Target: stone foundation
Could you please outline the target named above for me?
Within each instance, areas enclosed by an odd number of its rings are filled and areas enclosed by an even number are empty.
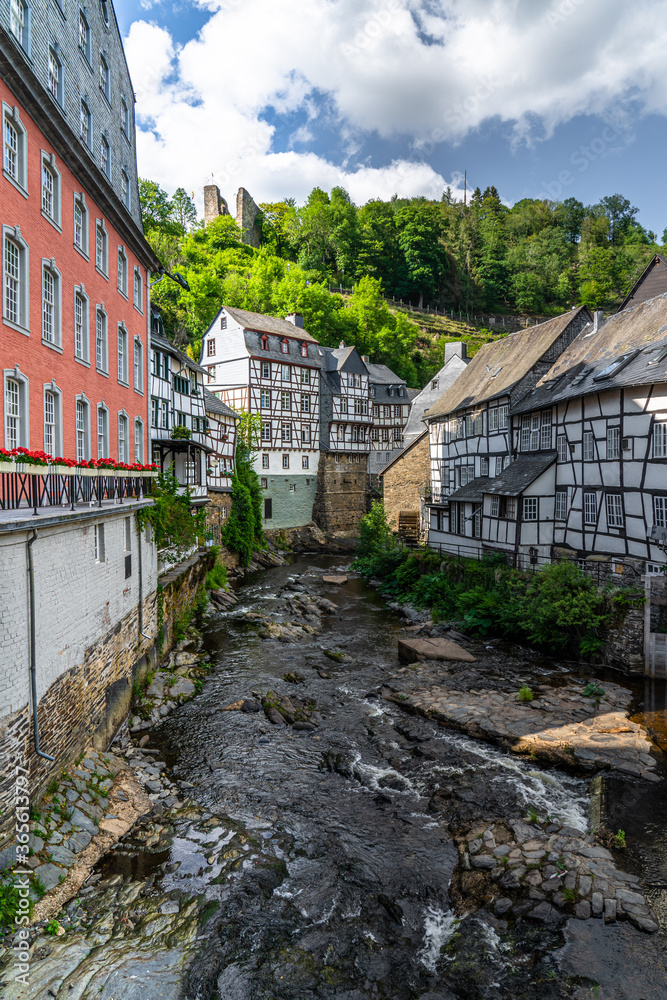
[[[338,532],[356,532],[360,519],[367,513],[369,498],[369,481],[367,469],[367,455],[362,453],[358,455],[321,453],[318,468],[317,493],[313,510],[313,520],[327,535]]]

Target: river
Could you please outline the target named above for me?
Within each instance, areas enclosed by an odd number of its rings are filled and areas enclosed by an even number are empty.
[[[367,1000],[471,1000],[594,996],[585,979],[563,974],[557,959],[563,931],[519,920],[509,924],[479,910],[458,920],[452,909],[448,885],[459,856],[449,828],[477,816],[522,818],[531,808],[582,831],[587,829],[591,799],[585,779],[536,768],[502,751],[406,713],[380,696],[383,680],[397,671],[397,638],[404,623],[363,581],[352,578],[342,588],[322,583],[322,568],[342,566],[342,558],[298,557],[293,564],[246,577],[237,592],[239,603],[232,613],[207,612],[202,637],[214,667],[200,694],[158,725],[150,740],[198,806],[190,816],[181,817],[151,850],[132,839],[100,864],[98,874],[129,887],[141,878],[144,892],[208,900],[210,920],[199,927],[195,960],[165,979],[147,969],[143,986],[119,990],[117,978],[98,988],[101,1000],[186,996],[188,1000]],[[629,863],[647,871],[655,907],[665,921],[665,867],[663,798],[652,788],[616,779],[609,784],[604,807],[635,845]],[[304,589],[336,602],[337,613],[323,618],[323,630],[295,644],[261,639],[257,623],[246,612],[284,613],[285,599]],[[263,714],[223,710],[240,698],[258,698],[271,690],[313,703],[317,729],[311,732],[271,724]],[[649,833],[637,814],[638,799],[650,813]],[[637,994],[618,992],[631,1000],[655,1000],[649,989]],[[282,680],[286,672],[303,676],[301,684]],[[345,658],[328,659],[323,650],[343,651]],[[635,931],[639,948],[650,938]],[[88,998],[86,991],[61,995]],[[528,665],[533,654],[520,650]]]

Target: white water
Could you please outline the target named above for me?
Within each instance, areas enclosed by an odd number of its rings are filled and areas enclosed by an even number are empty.
[[[429,906],[426,910],[424,920],[424,944],[419,953],[419,958],[423,965],[431,972],[435,972],[438,960],[442,949],[452,937],[460,920],[453,912],[444,910],[437,906]]]

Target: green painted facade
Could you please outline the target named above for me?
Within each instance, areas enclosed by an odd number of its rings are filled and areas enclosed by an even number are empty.
[[[302,527],[313,520],[313,510],[317,489],[317,474],[307,476],[297,475],[288,476],[272,475],[261,478],[268,484],[262,490],[264,498],[264,528],[271,529]],[[266,500],[271,500],[271,518],[266,517]]]

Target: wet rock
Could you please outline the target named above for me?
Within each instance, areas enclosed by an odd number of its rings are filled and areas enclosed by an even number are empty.
[[[170,695],[175,698],[188,697],[194,693],[196,689],[194,683],[190,680],[185,678],[181,678],[170,688]]]
[[[294,729],[297,731],[311,732],[317,729],[317,727],[314,723],[307,721],[303,721],[299,720],[294,723]]]
[[[282,725],[287,724],[285,718],[275,707],[271,706],[265,709],[265,713],[269,721],[275,725]]]
[[[305,677],[297,672],[289,672],[283,675],[283,680],[289,683],[297,684],[301,684],[305,681]]]
[[[489,855],[479,855],[471,857],[471,864],[473,868],[488,870],[495,868],[497,864],[497,860],[493,857]]]
[[[617,915],[617,902],[615,899],[605,898],[604,903],[604,919],[605,923],[611,923],[616,921]]]
[[[500,897],[494,905],[494,914],[497,916],[504,916],[512,907],[512,900],[507,897]]]
[[[591,914],[591,904],[585,900],[574,905],[574,913],[576,918],[582,920],[586,920],[590,918]]]
[[[550,903],[545,901],[540,903],[530,911],[529,915],[531,919],[544,923],[550,921],[554,915],[554,910]]]
[[[246,699],[242,701],[241,710],[245,713],[256,713],[261,711],[261,705],[259,702],[252,699]]]

